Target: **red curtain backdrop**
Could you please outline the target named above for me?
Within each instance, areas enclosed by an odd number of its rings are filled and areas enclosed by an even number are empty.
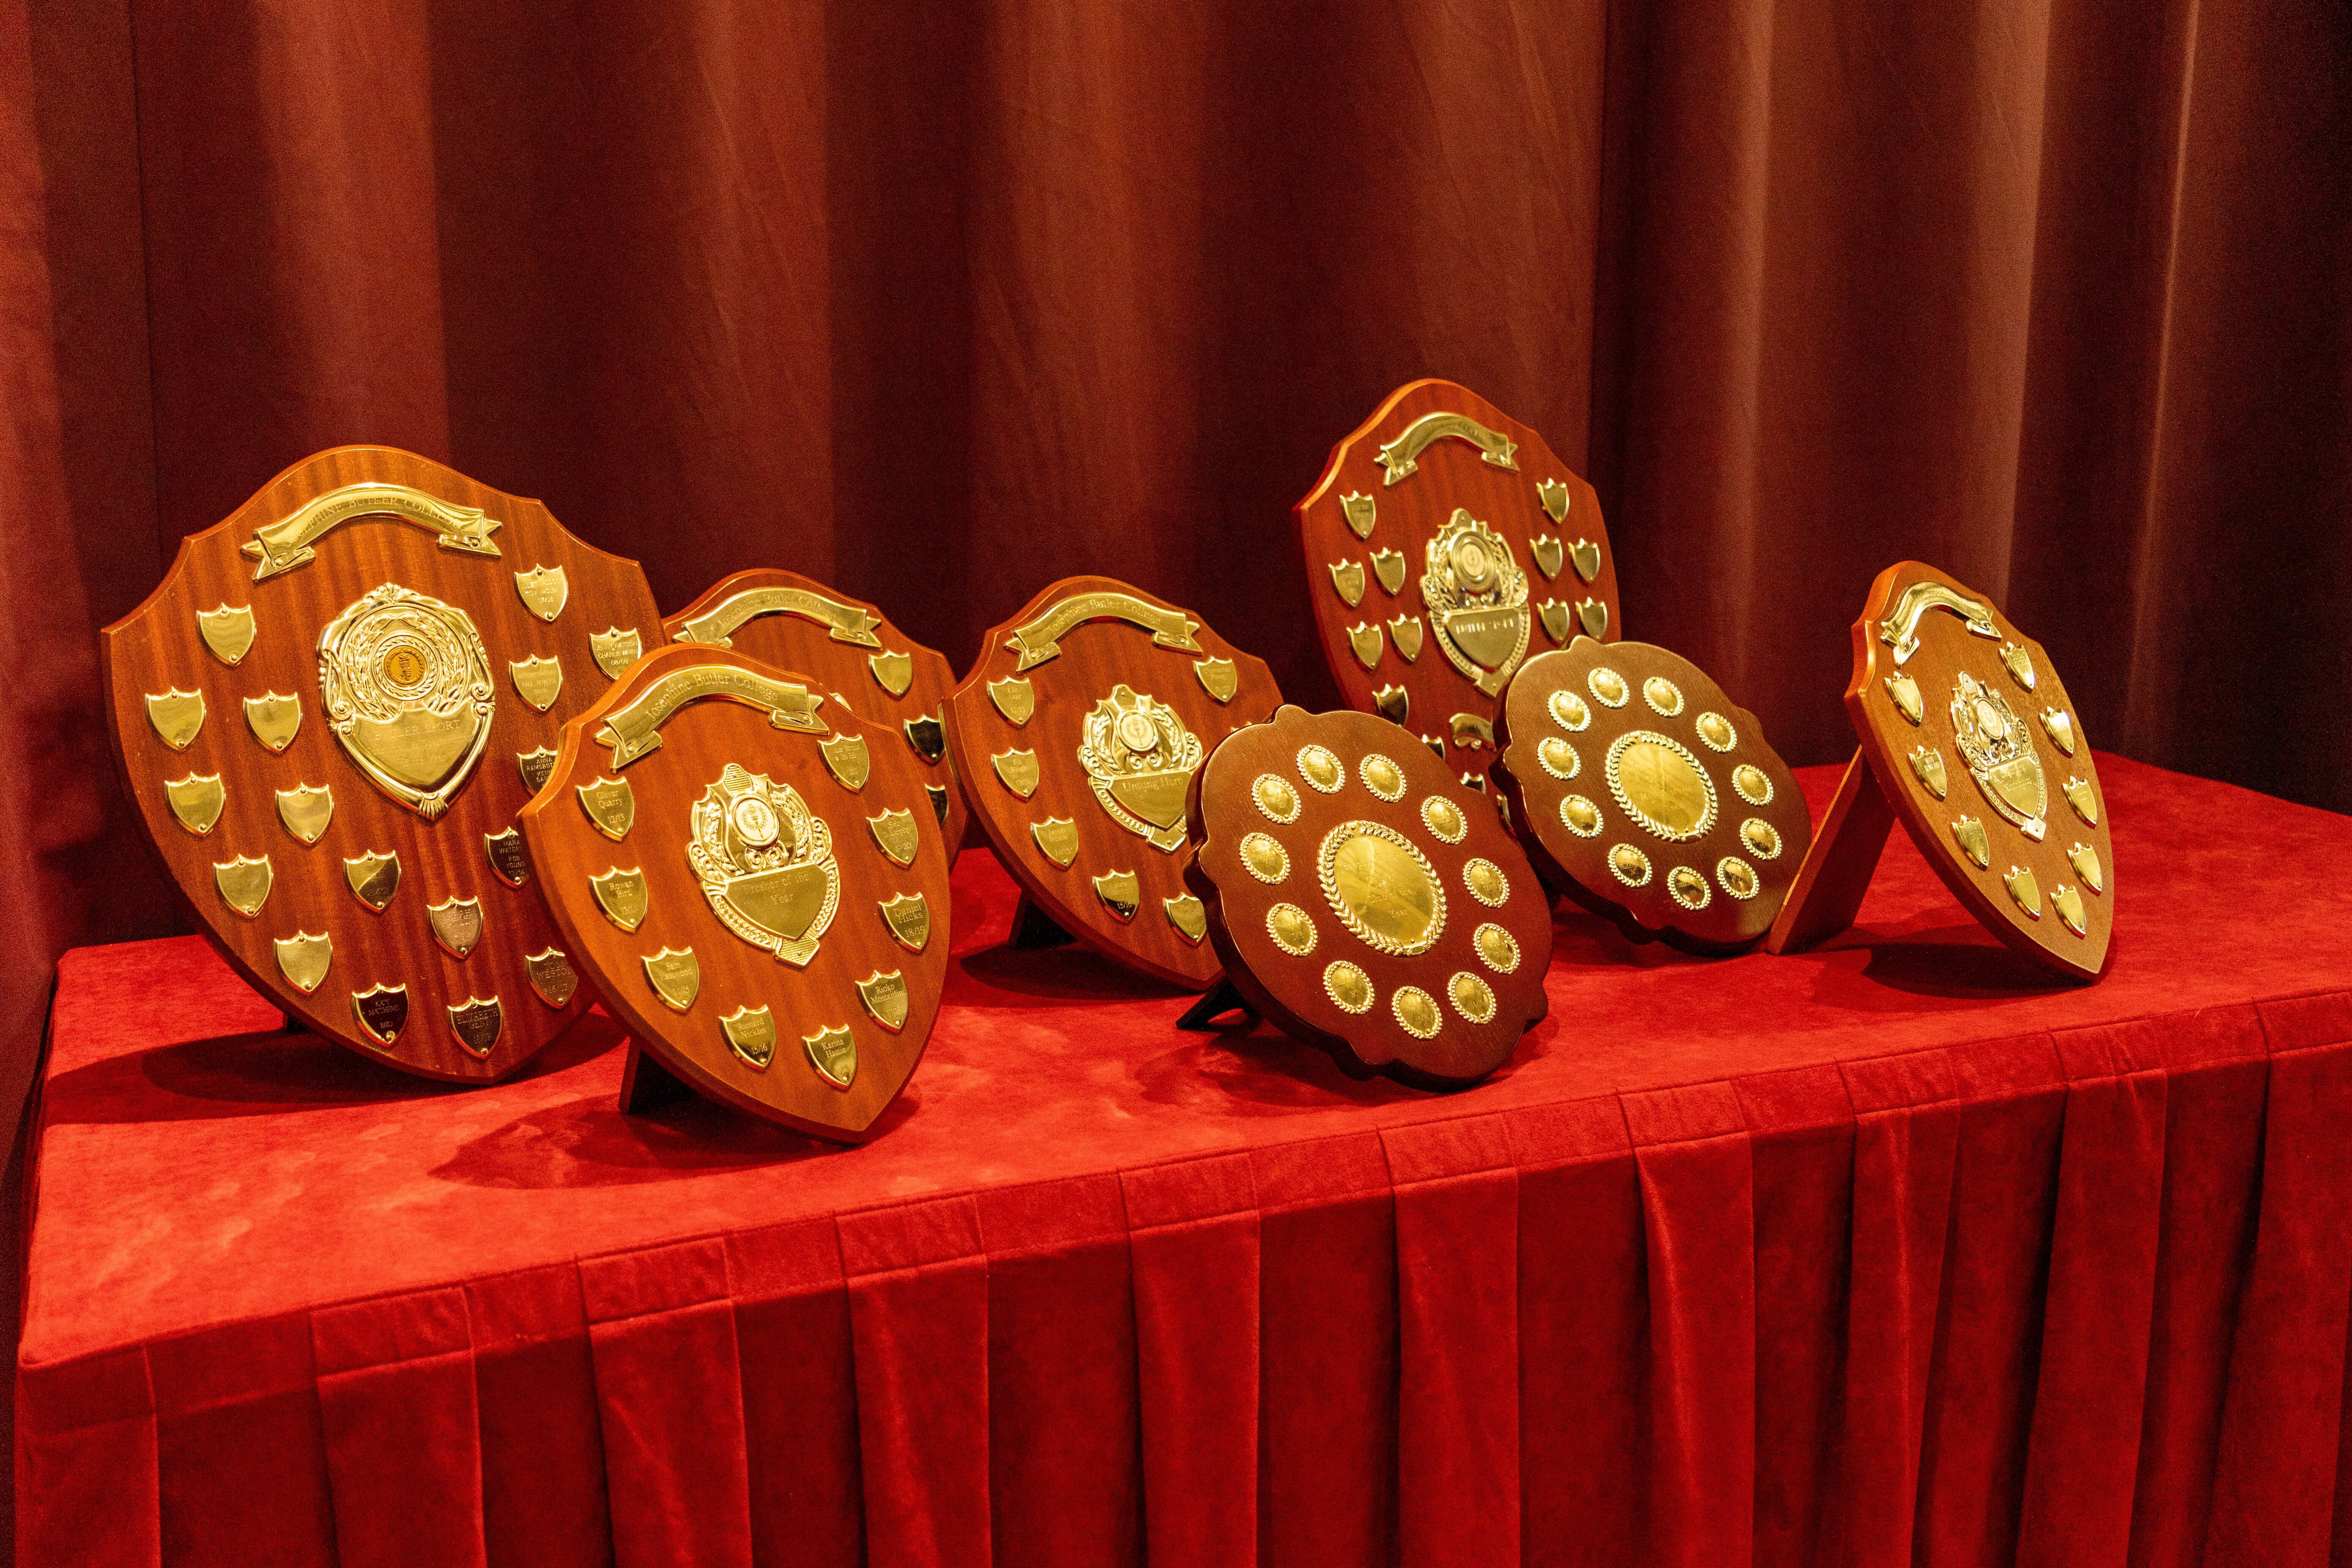
[[[1989,591],[2052,648],[2098,745],[2342,809],[2348,805],[2345,613],[2352,608],[2352,14],[2337,0],[2043,0],[1889,5],[1872,0],[1211,0],[1184,5],[1012,0],[626,0],[564,6],[467,0],[0,0],[0,1110],[22,1097],[55,953],[68,944],[164,931],[179,921],[111,777],[91,631],[146,595],[184,533],[213,522],[288,462],[344,441],[400,444],[548,504],[584,538],[642,559],[666,610],[735,567],[782,564],[838,583],[967,664],[979,632],[1052,576],[1107,571],[1198,608],[1311,704],[1327,696],[1286,516],[1334,440],[1406,378],[1455,377],[1537,426],[1599,486],[1620,557],[1627,631],[1693,656],[1759,714],[1792,762],[1842,755],[1848,621],[1878,567],[1916,554]]]

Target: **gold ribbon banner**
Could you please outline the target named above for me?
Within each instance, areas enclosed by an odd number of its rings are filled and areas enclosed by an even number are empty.
[[[259,582],[314,560],[313,542],[335,527],[364,516],[386,514],[438,533],[440,548],[496,558],[501,552],[489,535],[503,525],[478,509],[454,505],[410,487],[375,482],[362,482],[340,487],[312,499],[282,521],[256,529],[253,539],[239,547],[246,557],[258,562],[253,581]]]
[[[773,728],[819,735],[831,732],[819,711],[823,699],[799,684],[776,681],[730,666],[681,669],[660,679],[631,702],[611,714],[594,740],[613,748],[613,767],[615,772],[661,746],[660,727],[681,708],[694,701],[719,698],[735,700],[768,712]]]
[[[862,608],[839,602],[808,590],[783,585],[750,589],[726,599],[703,615],[683,622],[676,641],[730,647],[731,633],[749,621],[761,616],[781,614],[795,615],[827,628],[831,640],[879,649],[882,646],[876,630],[880,621]]]
[[[1178,651],[1197,653],[1202,651],[1192,636],[1198,626],[1180,612],[1155,607],[1128,594],[1098,591],[1057,601],[1035,619],[1012,631],[1005,647],[1020,654],[1016,673],[1059,657],[1058,638],[1084,622],[1097,619],[1120,619],[1152,632],[1155,645]]]
[[[1893,648],[1896,665],[1901,665],[1918,649],[1917,626],[1927,612],[1940,607],[1961,616],[1971,634],[1997,641],[2002,637],[1987,605],[1968,598],[1945,584],[1930,581],[1917,581],[1907,586],[1892,615],[1881,623],[1879,633],[1882,642]]]
[[[1437,439],[1457,437],[1480,448],[1483,460],[1493,466],[1516,470],[1516,442],[1462,414],[1440,411],[1428,414],[1411,423],[1399,437],[1379,448],[1379,458],[1386,471],[1383,488],[1393,486],[1417,470],[1417,457]]]

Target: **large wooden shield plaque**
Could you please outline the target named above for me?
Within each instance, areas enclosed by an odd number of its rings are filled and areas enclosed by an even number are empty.
[[[1606,645],[1579,637],[1570,647],[1529,660],[1507,691],[1499,737],[1504,752],[1495,774],[1511,802],[1514,823],[1545,881],[1614,921],[1634,941],[1656,938],[1698,952],[1733,951],[1765,935],[1811,841],[1805,799],[1752,713],[1736,706],[1705,672],[1665,648],[1630,640]]]
[[[950,847],[963,845],[970,816],[945,751],[943,708],[956,679],[947,657],[908,637],[870,604],[853,599],[799,574],[773,568],[734,573],[709,588],[684,611],[665,620],[664,630],[673,643],[730,647],[772,667],[802,672],[824,689],[842,693],[857,710],[888,721],[929,770],[925,790]]]
[[[287,469],[222,523],[187,539],[165,580],[138,610],[102,632],[114,742],[133,798],[163,860],[218,948],[248,981],[318,1034],[408,1071],[446,1079],[483,1082],[511,1072],[585,1006],[563,946],[539,900],[515,816],[551,765],[562,723],[596,700],[660,629],[642,570],[575,540],[538,501],[509,496],[408,452],[356,446],[325,452]]]
[[[1295,1037],[1326,1050],[1352,1076],[1384,1074],[1423,1088],[1464,1087],[1495,1071],[1549,1008],[1544,987],[1552,935],[1549,902],[1527,858],[1488,802],[1466,788],[1431,753],[1373,716],[1281,708],[1271,722],[1243,730],[1214,750],[1201,775],[1192,821],[1199,843],[1187,877],[1207,910],[1213,942],[1234,987],[1255,1010]]]
[[[700,1093],[814,1136],[851,1143],[869,1137],[919,1062],[939,1006],[949,947],[949,859],[925,789],[929,769],[883,720],[860,713],[806,678],[714,647],[670,647],[642,661],[605,699],[566,728],[553,775],[520,815],[544,897],[581,970],[645,1051]]]
[[[1178,984],[1204,989],[1220,972],[1196,899],[1184,888],[1180,859],[1187,842],[1185,792],[1206,752],[1234,730],[1267,718],[1280,696],[1264,662],[1234,648],[1186,612],[1112,578],[1076,577],[1054,584],[987,637],[981,659],[949,700],[949,742],[975,817],[1029,899],[1065,931],[1120,963]]]
[[[1333,450],[1319,481],[1295,509],[1322,647],[1345,701],[1402,724],[1459,773],[1483,776],[1494,760],[1493,724],[1508,682],[1525,661],[1581,635],[1610,642],[1621,636],[1616,572],[1594,489],[1554,456],[1540,436],[1457,384],[1423,379],[1399,389]]]

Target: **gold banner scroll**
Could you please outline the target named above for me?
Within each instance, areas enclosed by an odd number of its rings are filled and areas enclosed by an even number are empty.
[[[1990,639],[2000,640],[2001,635],[1987,605],[1964,596],[1944,584],[1920,580],[1907,586],[1892,614],[1880,624],[1881,641],[1892,648],[1898,667],[1918,649],[1917,626],[1930,609],[1944,608],[1962,617],[1972,634]]]
[[[703,615],[683,622],[676,641],[730,647],[732,632],[760,616],[782,614],[795,615],[827,628],[830,639],[878,649],[882,646],[876,630],[880,622],[866,610],[803,588],[768,585],[731,595]]]
[[[496,558],[501,552],[489,535],[503,525],[477,508],[457,506],[406,486],[362,481],[340,487],[310,500],[285,520],[256,529],[253,539],[240,547],[242,554],[259,563],[253,580],[259,582],[314,560],[313,542],[335,527],[364,516],[388,515],[437,532],[441,548]]]
[[[660,747],[659,729],[673,714],[690,702],[712,698],[736,700],[768,712],[773,728],[819,735],[831,732],[818,710],[823,700],[799,684],[776,681],[730,666],[681,669],[660,679],[627,705],[611,714],[594,740],[613,748],[613,768],[616,771]]]
[[[1013,630],[1005,646],[1021,655],[1015,670],[1025,670],[1058,657],[1057,639],[1086,621],[1107,618],[1124,620],[1152,633],[1155,645],[1183,652],[1202,652],[1192,635],[1198,626],[1180,612],[1154,607],[1129,595],[1114,592],[1098,592],[1076,595],[1055,603],[1035,619]]]
[[[1451,437],[1480,447],[1484,462],[1516,471],[1516,443],[1497,431],[1491,430],[1465,415],[1437,411],[1412,421],[1398,437],[1380,447],[1378,457],[1386,470],[1383,488],[1393,486],[1417,470],[1417,457],[1435,441]]]

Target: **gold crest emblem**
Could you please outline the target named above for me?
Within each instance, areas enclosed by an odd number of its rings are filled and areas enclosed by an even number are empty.
[[[1923,721],[1925,710],[1923,699],[1914,677],[1898,672],[1885,677],[1884,683],[1890,699],[1907,721],[1916,726]]]
[[[257,858],[237,857],[231,861],[214,864],[216,889],[224,901],[239,915],[248,919],[256,917],[270,893],[275,875],[267,854]]]
[[[1342,560],[1329,565],[1328,570],[1336,590],[1344,603],[1350,608],[1356,607],[1362,598],[1365,589],[1364,569],[1360,563]]]
[[[1580,577],[1589,584],[1597,577],[1601,565],[1600,546],[1595,542],[1580,537],[1569,548],[1570,559]]]
[[[527,956],[525,962],[527,976],[533,990],[547,1005],[560,1009],[568,1004],[577,988],[578,979],[563,952],[551,948],[541,953]]]
[[[1113,916],[1123,922],[1131,921],[1139,909],[1139,885],[1138,876],[1132,871],[1114,871],[1094,877],[1093,885],[1099,900]]]
[[[927,900],[922,895],[899,893],[877,906],[895,940],[910,952],[920,952],[927,946],[930,931],[930,923]]]
[[[1990,842],[1982,823],[1972,816],[1965,816],[1951,824],[1955,840],[1968,858],[1980,869],[1990,868]]]
[[[936,765],[944,754],[944,729],[939,718],[932,716],[923,716],[904,721],[902,728],[911,749],[929,765]]]
[[[634,820],[634,790],[625,779],[605,778],[576,788],[584,812],[598,830],[607,837],[616,842],[625,838],[632,827]]]
[[[381,912],[394,897],[401,878],[401,864],[396,853],[383,854],[370,852],[343,861],[348,886],[354,896],[373,910]]]
[[[1206,752],[1201,740],[1187,730],[1174,710],[1146,694],[1139,694],[1122,683],[1098,703],[1082,725],[1078,757],[1101,807],[1115,822],[1164,851],[1172,852],[1185,842],[1186,797],[1192,777]]]
[[[1078,846],[1076,825],[1073,820],[1058,816],[1051,816],[1032,826],[1033,837],[1042,852],[1060,868],[1066,869],[1075,858]]]
[[[354,992],[352,997],[354,1017],[364,1037],[381,1047],[389,1049],[404,1028],[409,1006],[405,984],[377,984],[363,992]]]
[[[592,656],[599,669],[610,679],[617,679],[642,655],[642,637],[636,628],[623,629],[614,626],[602,633],[592,634],[590,638]]]
[[[198,611],[196,615],[201,637],[210,651],[226,665],[234,666],[239,663],[255,640],[256,631],[252,612],[249,606],[229,606],[224,603],[213,611]]]
[[[1034,710],[1034,694],[1032,683],[1026,678],[1013,677],[988,683],[987,689],[992,703],[1007,721],[1017,727],[1025,726]]]
[[[1444,528],[1428,543],[1422,593],[1440,648],[1458,671],[1489,696],[1499,692],[1526,654],[1529,630],[1528,595],[1526,574],[1514,563],[1507,543],[1485,523],[1457,507]]]
[[[544,712],[551,706],[561,692],[563,677],[559,658],[534,656],[522,661],[509,661],[510,679],[517,692],[535,710]]]
[[[903,810],[890,810],[866,820],[869,831],[877,846],[888,859],[903,868],[911,865],[919,851],[920,840],[918,825],[910,814]]]
[[[1538,606],[1538,616],[1546,633],[1555,644],[1563,644],[1569,640],[1573,629],[1570,606],[1555,599],[1548,599]]]
[[[451,1033],[469,1053],[480,1058],[488,1058],[502,1029],[502,1007],[497,995],[486,1000],[469,995],[465,1002],[446,1005]]]
[[[527,847],[519,830],[510,827],[499,833],[484,835],[486,856],[495,875],[510,887],[520,888],[529,881],[530,867]]]
[[[543,621],[551,623],[557,619],[568,601],[568,584],[563,568],[535,565],[530,571],[514,573],[513,576],[519,597],[531,614]]]
[[[1023,799],[1029,798],[1038,786],[1040,776],[1039,763],[1033,751],[1015,748],[992,756],[992,768],[1005,787]]]
[[[226,801],[226,789],[220,774],[198,775],[193,773],[182,779],[164,784],[166,800],[176,820],[185,830],[199,837],[208,835],[222,815]]]
[[[2044,731],[2063,754],[2071,757],[2075,753],[2076,742],[2071,714],[2063,710],[2044,707],[2040,716]]]
[[[471,773],[488,738],[495,704],[488,654],[469,618],[458,608],[393,584],[383,584],[352,605],[322,631],[319,644],[322,702],[329,726],[354,763],[381,791],[429,820],[437,818]]]
[[[634,932],[642,922],[649,905],[649,889],[640,868],[624,869],[616,868],[589,878],[592,892],[600,909],[614,924],[625,932]]]
[[[1958,677],[1950,709],[1956,745],[1984,796],[1998,813],[2036,841],[2046,833],[2047,784],[2031,737],[2001,694],[1964,671]]]
[[[857,1065],[857,1055],[854,1037],[846,1026],[835,1026],[804,1037],[804,1046],[811,1064],[824,1080],[836,1089],[847,1089],[854,1079]]]
[[[775,953],[779,960],[802,967],[812,960],[838,907],[840,879],[827,824],[812,813],[797,791],[730,763],[691,810],[688,858],[718,919],[741,940]]]
[[[483,925],[479,899],[458,899],[453,896],[440,904],[427,906],[428,923],[436,941],[449,953],[461,960],[466,959],[480,940]]]
[[[331,824],[334,808],[331,786],[304,786],[275,791],[278,813],[287,832],[306,846],[316,844]]]
[[[264,747],[274,753],[282,753],[299,731],[302,712],[299,697],[283,695],[272,691],[260,698],[242,699],[243,710],[251,732]]]
[[[757,1009],[742,1006],[719,1019],[723,1034],[734,1054],[756,1071],[764,1071],[772,1063],[775,1041],[775,1026],[771,1008],[762,1005]]]
[[[2104,881],[2102,867],[2095,848],[2078,842],[2068,850],[2068,862],[2084,886],[2095,894],[2103,892]]]
[[[870,1015],[887,1030],[895,1034],[902,1030],[909,1011],[909,997],[902,972],[893,971],[886,973],[877,972],[856,983],[861,1001]]]
[[[1190,893],[1163,900],[1163,906],[1170,923],[1188,943],[1197,946],[1204,938],[1206,931],[1205,908],[1198,898]]]
[[[1348,631],[1351,650],[1360,664],[1368,671],[1378,664],[1383,650],[1383,632],[1378,624],[1360,623]]]
[[[205,718],[205,703],[201,690],[183,692],[174,688],[163,694],[145,694],[144,700],[149,721],[161,740],[173,751],[184,751],[200,731]]]
[[[691,947],[677,951],[665,946],[659,952],[644,956],[641,961],[649,984],[664,1005],[680,1013],[689,1010],[699,992],[699,963]]]
[[[1343,515],[1350,530],[1360,539],[1368,538],[1376,524],[1377,504],[1375,496],[1351,492],[1343,495],[1340,499]]]
[[[1570,497],[1569,488],[1564,482],[1555,479],[1537,481],[1539,502],[1545,513],[1557,524],[1563,521],[1570,507]],[[1556,556],[1554,563],[1547,569],[1547,575],[1556,575],[1558,568]]]
[[[1603,640],[1609,623],[1609,612],[1607,604],[1597,599],[1588,598],[1579,602],[1576,607],[1578,619],[1586,635],[1597,641]]]
[[[541,747],[530,752],[517,753],[516,760],[520,776],[530,793],[536,795],[551,774],[558,753],[553,748]]]
[[[1405,688],[1396,684],[1377,689],[1373,695],[1376,710],[1383,717],[1401,725],[1408,721],[1411,710],[1410,691]]]
[[[2070,806],[2086,826],[2096,826],[2100,818],[2097,796],[2090,784],[2070,774],[2062,786],[2063,793]]]
[[[1385,591],[1392,595],[1402,589],[1407,571],[1406,558],[1402,552],[1391,550],[1381,550],[1370,552],[1370,561],[1376,578]]]
[[[870,756],[862,735],[836,735],[819,743],[824,762],[828,771],[844,788],[853,793],[861,791],[870,773]]]
[[[294,937],[273,940],[276,961],[284,977],[305,995],[315,992],[330,970],[334,946],[330,935],[298,932]]]
[[[1532,537],[1529,542],[1531,557],[1547,580],[1557,578],[1564,560],[1562,544],[1554,535],[1539,534]]]
[[[867,657],[869,670],[877,684],[894,698],[903,697],[911,685],[913,664],[911,656],[904,652],[886,651]]]
[[[1203,689],[1221,705],[1230,702],[1237,689],[1237,668],[1233,660],[1213,658],[1196,661],[1192,668]]]
[[[1920,784],[1937,800],[1945,799],[1947,793],[1947,774],[1944,760],[1939,751],[1926,745],[1915,746],[1908,755],[1908,761]]]
[[[1387,628],[1402,658],[1408,663],[1415,662],[1423,645],[1424,629],[1419,616],[1402,615],[1387,623]]]

